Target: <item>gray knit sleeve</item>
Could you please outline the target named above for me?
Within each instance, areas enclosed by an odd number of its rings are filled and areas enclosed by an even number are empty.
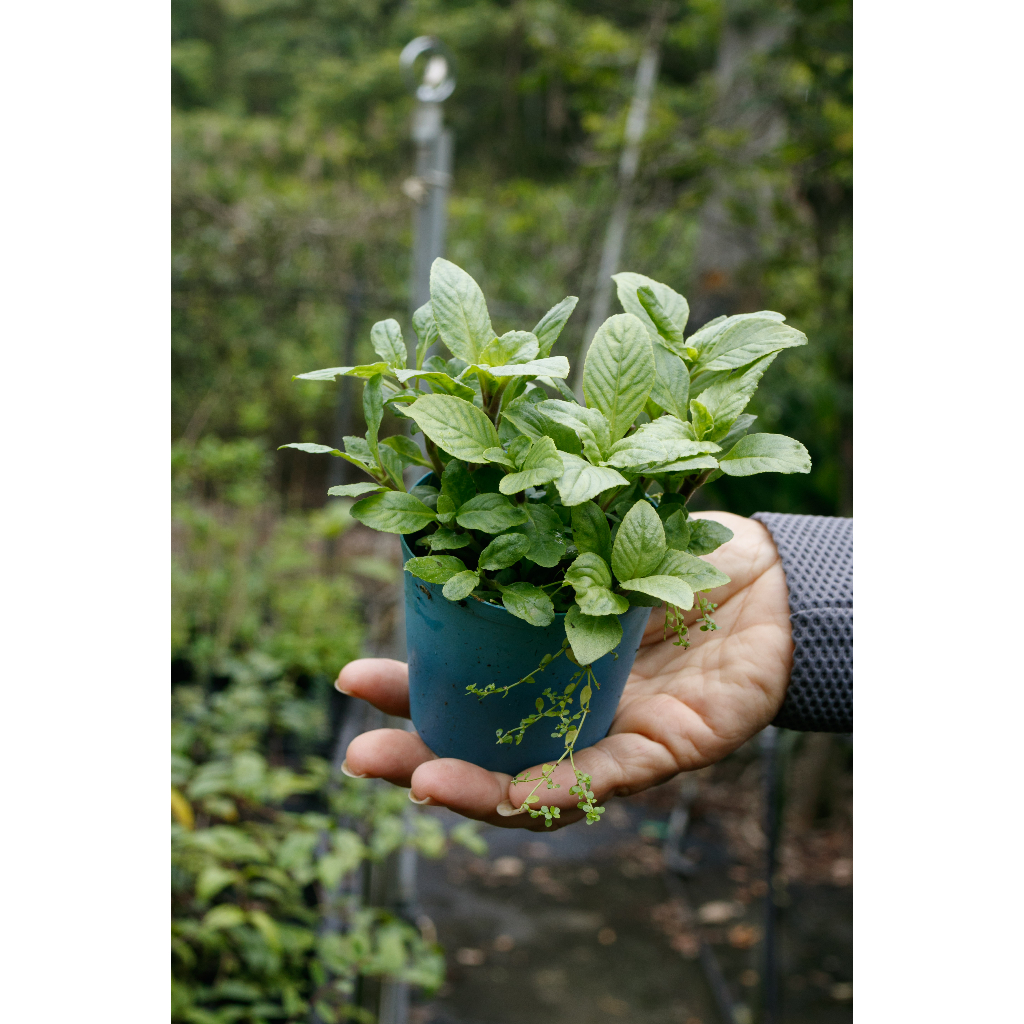
[[[773,724],[795,730],[829,732],[852,732],[853,666],[852,638],[853,634],[853,519],[772,513],[758,513],[751,517],[767,526],[780,553],[788,585],[794,648],[793,667],[785,700]]]

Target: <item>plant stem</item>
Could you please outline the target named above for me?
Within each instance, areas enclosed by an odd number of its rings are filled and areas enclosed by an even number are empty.
[[[705,483],[714,471],[713,469],[709,469],[695,477],[691,477],[685,481],[679,491],[687,501]]]

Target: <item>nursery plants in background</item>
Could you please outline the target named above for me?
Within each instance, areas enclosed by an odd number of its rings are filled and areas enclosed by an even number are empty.
[[[368,868],[404,845],[435,858],[447,849],[440,822],[410,805],[403,790],[346,778],[331,770],[330,695],[337,668],[360,653],[363,627],[357,616],[358,584],[337,552],[338,541],[352,522],[340,501],[319,512],[282,514],[266,483],[270,459],[258,442],[207,437],[195,445],[177,442],[172,454],[173,490],[171,893],[172,1020],[184,1024],[256,1024],[317,1019],[325,1024],[373,1020],[354,1000],[360,977],[390,978],[433,989],[444,979],[444,955],[409,923],[362,897]],[[481,851],[482,842],[468,822],[453,828],[451,838]],[[391,564],[352,566],[382,576]]]
[[[578,301],[570,295],[555,306],[531,329],[495,335],[483,293],[472,277],[451,262],[438,258],[431,271],[431,299],[412,316],[417,341],[411,353],[397,320],[378,321],[370,333],[378,362],[298,374],[305,380],[362,379],[366,435],[345,438],[343,451],[308,442],[283,446],[345,459],[364,472],[368,480],[332,488],[328,493],[358,498],[350,515],[374,529],[403,535],[411,714],[417,730],[433,752],[513,774],[543,762],[539,776],[515,778],[533,787],[525,803],[549,825],[559,810],[538,803],[556,765],[567,759],[575,774],[574,793],[591,824],[602,812],[572,754],[607,734],[652,607],[666,605],[666,630],[688,645],[684,613],[696,607],[701,629],[714,629],[712,592],[729,578],[703,557],[732,538],[727,527],[690,516],[686,503],[703,484],[720,476],[743,477],[765,472],[808,473],[811,461],[802,443],[781,435],[750,432],[755,418],[744,411],[766,370],[781,351],[808,341],[776,311],[718,317],[687,337],[688,301],[668,286],[633,272],[614,275],[623,313],[608,317],[591,342],[582,371],[582,404],[566,385],[570,363],[549,353]],[[410,431],[380,437],[385,409]],[[441,344],[451,357],[429,353]]]

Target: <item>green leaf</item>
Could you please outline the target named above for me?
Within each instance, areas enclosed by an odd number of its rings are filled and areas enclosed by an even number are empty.
[[[655,343],[653,350],[655,360],[656,372],[650,397],[660,408],[682,420],[686,420],[689,400],[690,378],[688,370],[680,358],[660,345]]]
[[[578,296],[567,296],[547,312],[535,326],[532,333],[537,337],[539,344],[539,356],[543,358],[549,355],[553,345],[560,335],[568,319],[574,310],[578,302]]]
[[[483,462],[485,449],[500,447],[496,429],[483,410],[461,399],[445,395],[424,395],[408,407],[408,414],[434,443],[456,458],[468,462]]]
[[[525,556],[530,546],[530,541],[525,535],[518,533],[506,533],[496,537],[484,548],[479,557],[479,568],[488,571],[498,571],[513,565]]]
[[[528,487],[536,487],[554,480],[561,476],[564,471],[562,460],[553,440],[546,436],[536,441],[531,447],[522,462],[518,472],[511,473],[503,478],[499,485],[500,493],[507,495],[512,495],[524,490]]]
[[[551,436],[559,450],[580,456],[582,449],[581,443],[574,430],[551,419],[541,411],[539,405],[546,400],[543,392],[539,389],[518,397],[502,410],[502,422],[506,421],[534,441],[543,436]]]
[[[690,542],[691,530],[686,511],[682,509],[671,513],[664,521],[667,548],[676,550],[686,551]]]
[[[613,583],[611,570],[607,562],[594,552],[584,552],[577,557],[565,572],[565,580],[573,587],[577,594],[591,587],[599,587],[610,588]]]
[[[245,915],[241,908],[233,904],[221,904],[209,910],[202,920],[205,928],[213,930],[220,930],[238,926],[245,923]]]
[[[238,871],[226,869],[218,865],[212,864],[205,867],[198,876],[196,883],[196,896],[201,902],[206,902],[228,885],[240,881],[242,877]]]
[[[382,485],[368,482],[360,482],[351,484],[332,486],[327,492],[329,496],[349,497],[353,497],[373,491],[379,491],[387,489]]]
[[[649,576],[653,573],[664,556],[666,549],[665,531],[661,521],[652,505],[646,499],[639,499],[626,513],[617,531],[612,551],[611,565],[617,580],[623,580]]]
[[[409,437],[400,434],[384,438],[380,443],[389,447],[397,453],[404,464],[420,465],[429,468],[433,468],[429,460],[425,458],[418,445]]]
[[[693,369],[694,374],[701,372],[732,369],[742,367],[765,355],[787,348],[805,345],[808,341],[804,334],[777,319],[781,314],[748,314],[729,318],[702,347],[699,358]]]
[[[567,507],[579,505],[606,490],[614,487],[627,486],[630,482],[614,469],[594,466],[582,458],[562,452],[560,456],[563,466],[563,474],[555,482],[562,504]]]
[[[657,574],[674,576],[682,580],[695,592],[709,590],[730,582],[730,577],[709,563],[691,554],[675,550],[669,549],[657,568]]]
[[[501,367],[507,364],[527,363],[538,355],[539,341],[533,333],[521,331],[510,331],[505,334],[492,340],[480,353],[477,363],[486,367]]]
[[[803,444],[783,435],[760,433],[746,435],[727,453],[719,459],[720,469],[724,474],[732,476],[748,476],[763,472],[796,473],[809,473],[811,469],[811,459]]]
[[[540,566],[550,568],[556,566],[565,553],[565,543],[561,536],[562,523],[556,512],[547,505],[528,501],[522,508],[526,511],[528,518],[527,522],[514,528],[515,532],[524,534],[531,544],[525,556],[531,561]]]
[[[519,364],[497,365],[484,367],[494,378],[501,378],[523,376],[537,376],[562,379],[570,374],[570,367],[567,359],[562,356],[539,359]]]
[[[440,526],[437,531],[429,535],[426,539],[431,551],[440,550],[453,550],[463,548],[470,544],[471,539],[469,533],[460,533]]]
[[[723,451],[727,452],[745,435],[756,420],[758,416],[744,413],[737,417],[726,435],[719,440],[719,445]]]
[[[435,323],[441,339],[453,355],[470,363],[477,362],[479,355],[495,336],[482,290],[469,274],[454,264],[439,257],[432,264],[430,275],[431,306]]]
[[[638,317],[644,325],[652,339],[658,336],[658,329],[640,300],[638,290],[642,288],[649,289],[658,302],[664,315],[681,336],[687,322],[689,313],[688,300],[668,286],[637,273],[623,272],[613,275],[613,279],[616,283],[618,298],[624,310]]]
[[[580,554],[566,572],[565,579],[573,587],[580,610],[586,615],[595,616],[614,614],[621,614],[628,610],[629,604],[626,598],[611,591],[612,581],[611,571],[607,563],[599,556],[591,552]]]
[[[442,593],[445,598],[451,601],[460,601],[468,597],[479,584],[479,575],[475,572],[467,570],[451,577],[443,586]]]
[[[472,476],[465,464],[453,458],[444,469],[441,480],[441,493],[449,497],[454,503],[453,512],[476,495],[477,489]]]
[[[618,615],[627,612],[630,606],[628,599],[625,596],[613,593],[610,589],[602,587],[592,587],[582,592],[577,595],[577,602],[581,612],[590,616]]]
[[[690,401],[691,422],[696,438],[700,440],[713,429],[714,425],[713,417],[704,404],[699,399],[694,399]]]
[[[384,361],[371,364],[360,365],[352,367],[336,367],[313,371],[293,376],[292,380],[335,380],[340,376],[349,376],[363,378],[370,378],[377,374],[390,373],[392,368]]]
[[[651,286],[644,286],[637,289],[637,298],[656,330],[652,340],[656,345],[661,344],[681,358],[693,350],[685,343],[683,330],[688,317],[688,305],[681,319],[681,324],[674,320]],[[685,304],[686,300],[677,294],[672,293]]]
[[[425,355],[430,346],[439,341],[440,337],[433,316],[431,303],[429,301],[418,308],[414,313],[412,318],[413,326],[418,338],[416,349],[416,368],[419,369],[423,366]]]
[[[550,597],[540,588],[526,582],[519,582],[500,587],[504,607],[512,614],[535,626],[543,627],[551,624],[555,615],[553,604]]]
[[[327,445],[312,443],[289,443],[278,447],[278,451],[287,448],[293,448],[308,453],[326,453],[341,457],[343,453]]]
[[[624,590],[638,591],[676,606],[684,610],[692,608],[694,596],[693,591],[687,583],[672,575],[656,575],[621,581],[620,585]]]
[[[440,493],[437,498],[436,503],[436,508],[437,518],[440,523],[445,524],[449,523],[454,519],[459,506],[448,494]]]
[[[395,370],[395,376],[403,383],[411,379],[415,379],[425,381],[435,393],[441,393],[454,396],[472,402],[476,392],[471,388],[453,378],[446,372],[426,369],[422,370]],[[412,397],[414,401],[417,396],[413,393]]]
[[[760,380],[766,370],[777,357],[777,353],[772,353],[758,361],[738,375],[732,375],[705,389],[697,396],[697,400],[704,406],[713,421],[713,425],[708,435],[710,440],[717,440],[726,436],[750,400],[757,388]]]
[[[646,475],[659,475],[669,473],[683,473],[706,469],[714,469],[718,467],[718,462],[716,458],[710,455],[698,455],[674,462],[652,466],[645,470]]]
[[[548,399],[539,403],[540,412],[551,420],[572,430],[582,443],[584,452],[590,460],[595,463],[601,461],[611,446],[610,423],[601,411],[565,401]]]
[[[367,426],[366,439],[375,460],[379,462],[378,447],[378,433],[383,414],[382,376],[378,374],[371,378],[364,387],[363,396],[364,415]]]
[[[489,463],[501,465],[510,468],[514,468],[514,462],[505,451],[504,449],[500,447],[486,449],[483,453],[483,460]]]
[[[403,475],[404,463],[396,451],[390,446],[382,444],[378,447],[378,458],[387,475],[398,490],[406,491]]]
[[[455,574],[466,571],[466,567],[460,559],[454,556],[436,556],[413,557],[404,564],[405,570],[428,582],[436,584],[444,584]]]
[[[687,550],[692,554],[698,556],[710,553],[729,541],[734,535],[730,529],[717,521],[710,519],[689,519],[690,532],[689,543],[681,549]],[[668,533],[668,526],[666,522],[666,536]],[[674,543],[670,547],[678,547]]]
[[[376,322],[371,329],[371,342],[372,346],[379,356],[392,368],[405,368],[408,357],[408,352],[401,328],[397,321],[391,318]]]
[[[365,498],[355,503],[350,510],[352,516],[369,527],[384,532],[406,534],[415,532],[437,519],[436,513],[421,501],[410,494],[394,491],[389,491]]]
[[[651,340],[642,322],[634,314],[626,313],[609,317],[596,332],[586,357],[583,378],[583,389],[588,405],[601,411],[608,420],[612,443],[624,436],[643,407],[651,391],[656,370]]]
[[[580,665],[590,664],[612,651],[622,639],[622,626],[616,615],[592,616],[584,614],[575,603],[569,608],[565,618],[566,634],[575,658]]]
[[[637,468],[647,465],[669,461],[720,450],[714,442],[695,441],[688,436],[690,432],[685,424],[674,416],[669,414],[642,425],[634,432],[619,440],[612,446],[606,464],[621,468]]]
[[[456,519],[460,526],[492,534],[502,533],[511,528],[526,522],[528,518],[527,513],[521,507],[513,505],[507,497],[499,493],[489,492],[475,496],[460,507]]]
[[[574,543],[580,553],[591,552],[597,555],[607,564],[611,561],[612,544],[611,533],[607,518],[598,505],[591,501],[586,501],[571,508],[571,521]]]

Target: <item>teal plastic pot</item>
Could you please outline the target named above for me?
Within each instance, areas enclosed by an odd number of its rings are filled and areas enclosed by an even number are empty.
[[[556,760],[564,750],[564,739],[551,737],[553,719],[543,719],[527,729],[520,745],[497,745],[495,731],[511,729],[535,709],[535,701],[548,686],[560,693],[579,669],[563,655],[552,661],[543,672],[535,672],[543,656],[558,653],[565,637],[564,614],[558,614],[550,627],[534,627],[500,607],[471,598],[452,603],[442,595],[442,587],[404,573],[411,718],[420,736],[436,756],[462,759],[490,770],[515,774],[531,766]],[[592,664],[599,689],[593,690],[589,714],[574,748],[579,751],[607,735],[652,609],[635,606],[620,617],[624,635],[617,649]],[[534,671],[536,683],[523,683],[504,696],[492,695],[481,700],[465,691],[468,684],[484,687],[490,681],[501,687],[515,682]],[[403,563],[414,556],[402,537]]]

